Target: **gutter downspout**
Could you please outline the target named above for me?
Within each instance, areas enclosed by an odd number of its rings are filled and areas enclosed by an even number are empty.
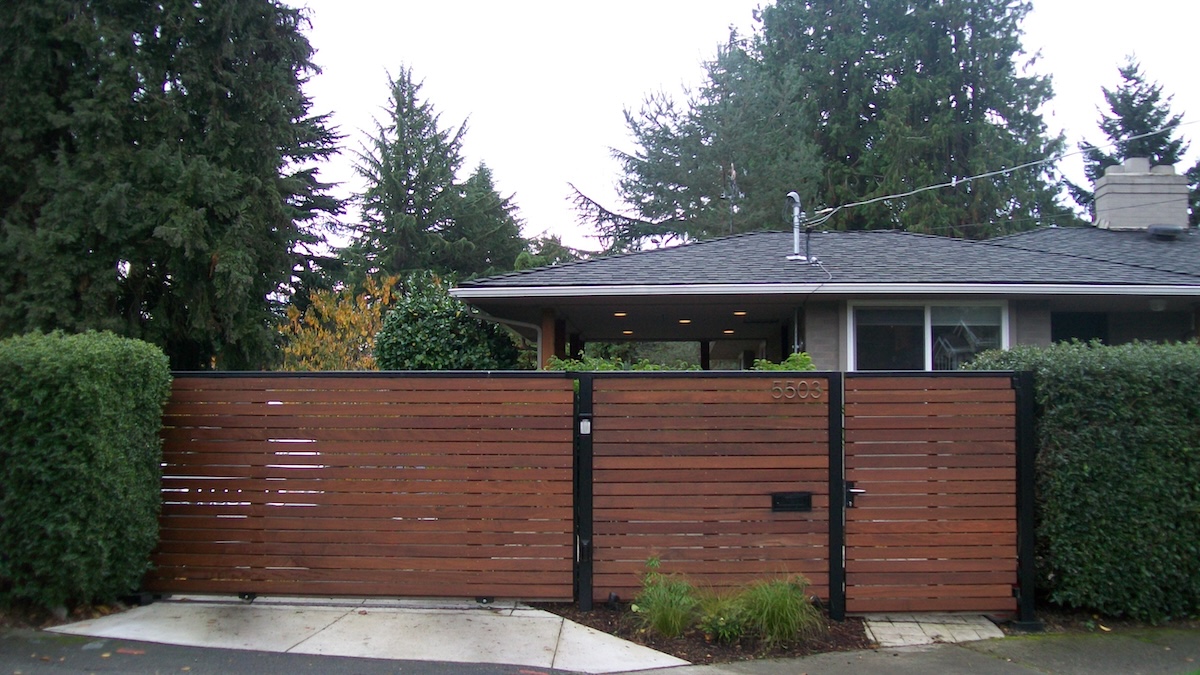
[[[537,370],[544,370],[543,363],[542,329],[540,325],[515,320],[498,318],[476,308],[477,316],[486,321],[503,325],[510,326],[533,329],[536,333],[537,355]]]

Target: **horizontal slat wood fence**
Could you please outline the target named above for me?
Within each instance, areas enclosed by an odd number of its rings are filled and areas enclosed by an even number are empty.
[[[852,612],[963,610],[1006,613],[1017,608],[1012,589],[1017,578],[1016,401],[1010,376],[944,377],[875,377],[851,374],[845,380],[845,447],[846,479],[863,491],[846,511],[846,610]]]
[[[803,574],[812,582],[814,593],[827,598],[829,518],[828,379],[806,376],[802,399],[794,387],[784,396],[784,384],[763,376],[716,377],[674,376],[645,377],[597,375],[594,380],[593,468],[594,472],[593,599],[606,599],[611,592],[628,599],[636,594],[648,560],[659,559],[662,572],[685,574],[701,587],[726,588],[770,577]],[[772,513],[772,492],[812,492],[812,512]]]
[[[685,574],[699,587],[725,589],[766,578],[803,574],[834,610],[854,612],[957,610],[1011,612],[1018,567],[1016,396],[1010,374],[909,375],[792,373],[594,373],[575,380],[559,374],[337,374],[177,375],[165,418],[162,536],[144,587],[150,591],[373,596],[509,597],[530,600],[573,600],[577,585],[589,600],[636,596],[648,560],[658,559],[663,572]],[[773,510],[773,493],[809,493],[812,510]],[[865,491],[847,509],[844,480]],[[587,392],[576,411],[574,384]],[[586,420],[591,428],[576,440],[577,425]]]
[[[293,376],[281,374],[238,377],[178,376],[165,415],[162,535],[146,590],[181,592],[243,592],[315,595],[496,596],[569,601],[573,596],[573,384],[565,377]]]

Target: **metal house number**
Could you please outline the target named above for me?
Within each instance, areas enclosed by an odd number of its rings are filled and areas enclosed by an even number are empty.
[[[772,382],[771,393],[773,399],[808,399],[813,400],[820,399],[823,393],[821,380],[777,380]]]

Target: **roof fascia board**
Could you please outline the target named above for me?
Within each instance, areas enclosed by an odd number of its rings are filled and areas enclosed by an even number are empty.
[[[828,283],[824,284],[699,284],[544,286],[473,287],[451,289],[451,295],[464,300],[482,299],[595,297],[599,296],[618,297],[761,295],[856,295],[860,296],[883,295],[990,295],[994,296],[1035,295],[1189,296],[1200,295],[1200,285],[1064,284],[985,284],[971,283],[949,284],[891,284],[885,283],[863,284]]]

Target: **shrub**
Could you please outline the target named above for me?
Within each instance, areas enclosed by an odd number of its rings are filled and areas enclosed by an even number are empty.
[[[809,354],[805,352],[797,352],[791,354],[778,364],[766,359],[756,359],[753,364],[753,370],[762,371],[810,371],[815,370],[815,366]]]
[[[138,588],[157,538],[160,495],[162,406],[169,394],[170,378],[167,358],[155,346],[105,333],[27,335],[0,341],[0,514],[0,602],[25,602],[46,608],[109,600]]]
[[[693,625],[696,618],[696,610],[699,604],[694,587],[682,577],[660,573],[658,559],[652,559],[647,563],[648,571],[643,577],[641,591],[633,602],[632,609],[645,627],[669,638],[677,637]]]
[[[1075,342],[1044,348],[1020,347],[1008,352],[985,352],[969,366],[974,370],[998,369],[1029,370],[1036,372],[1038,459],[1036,469],[1039,585],[1053,602],[1112,615],[1155,621],[1200,613],[1200,346],[1193,344],[1158,345],[1134,344],[1112,347]]]
[[[404,282],[404,294],[386,315],[381,329],[375,338],[374,354],[377,365],[383,370],[501,370],[516,369],[518,361],[518,351],[510,333],[503,327],[479,319],[472,309],[449,294],[441,279],[430,272],[411,274]]]

